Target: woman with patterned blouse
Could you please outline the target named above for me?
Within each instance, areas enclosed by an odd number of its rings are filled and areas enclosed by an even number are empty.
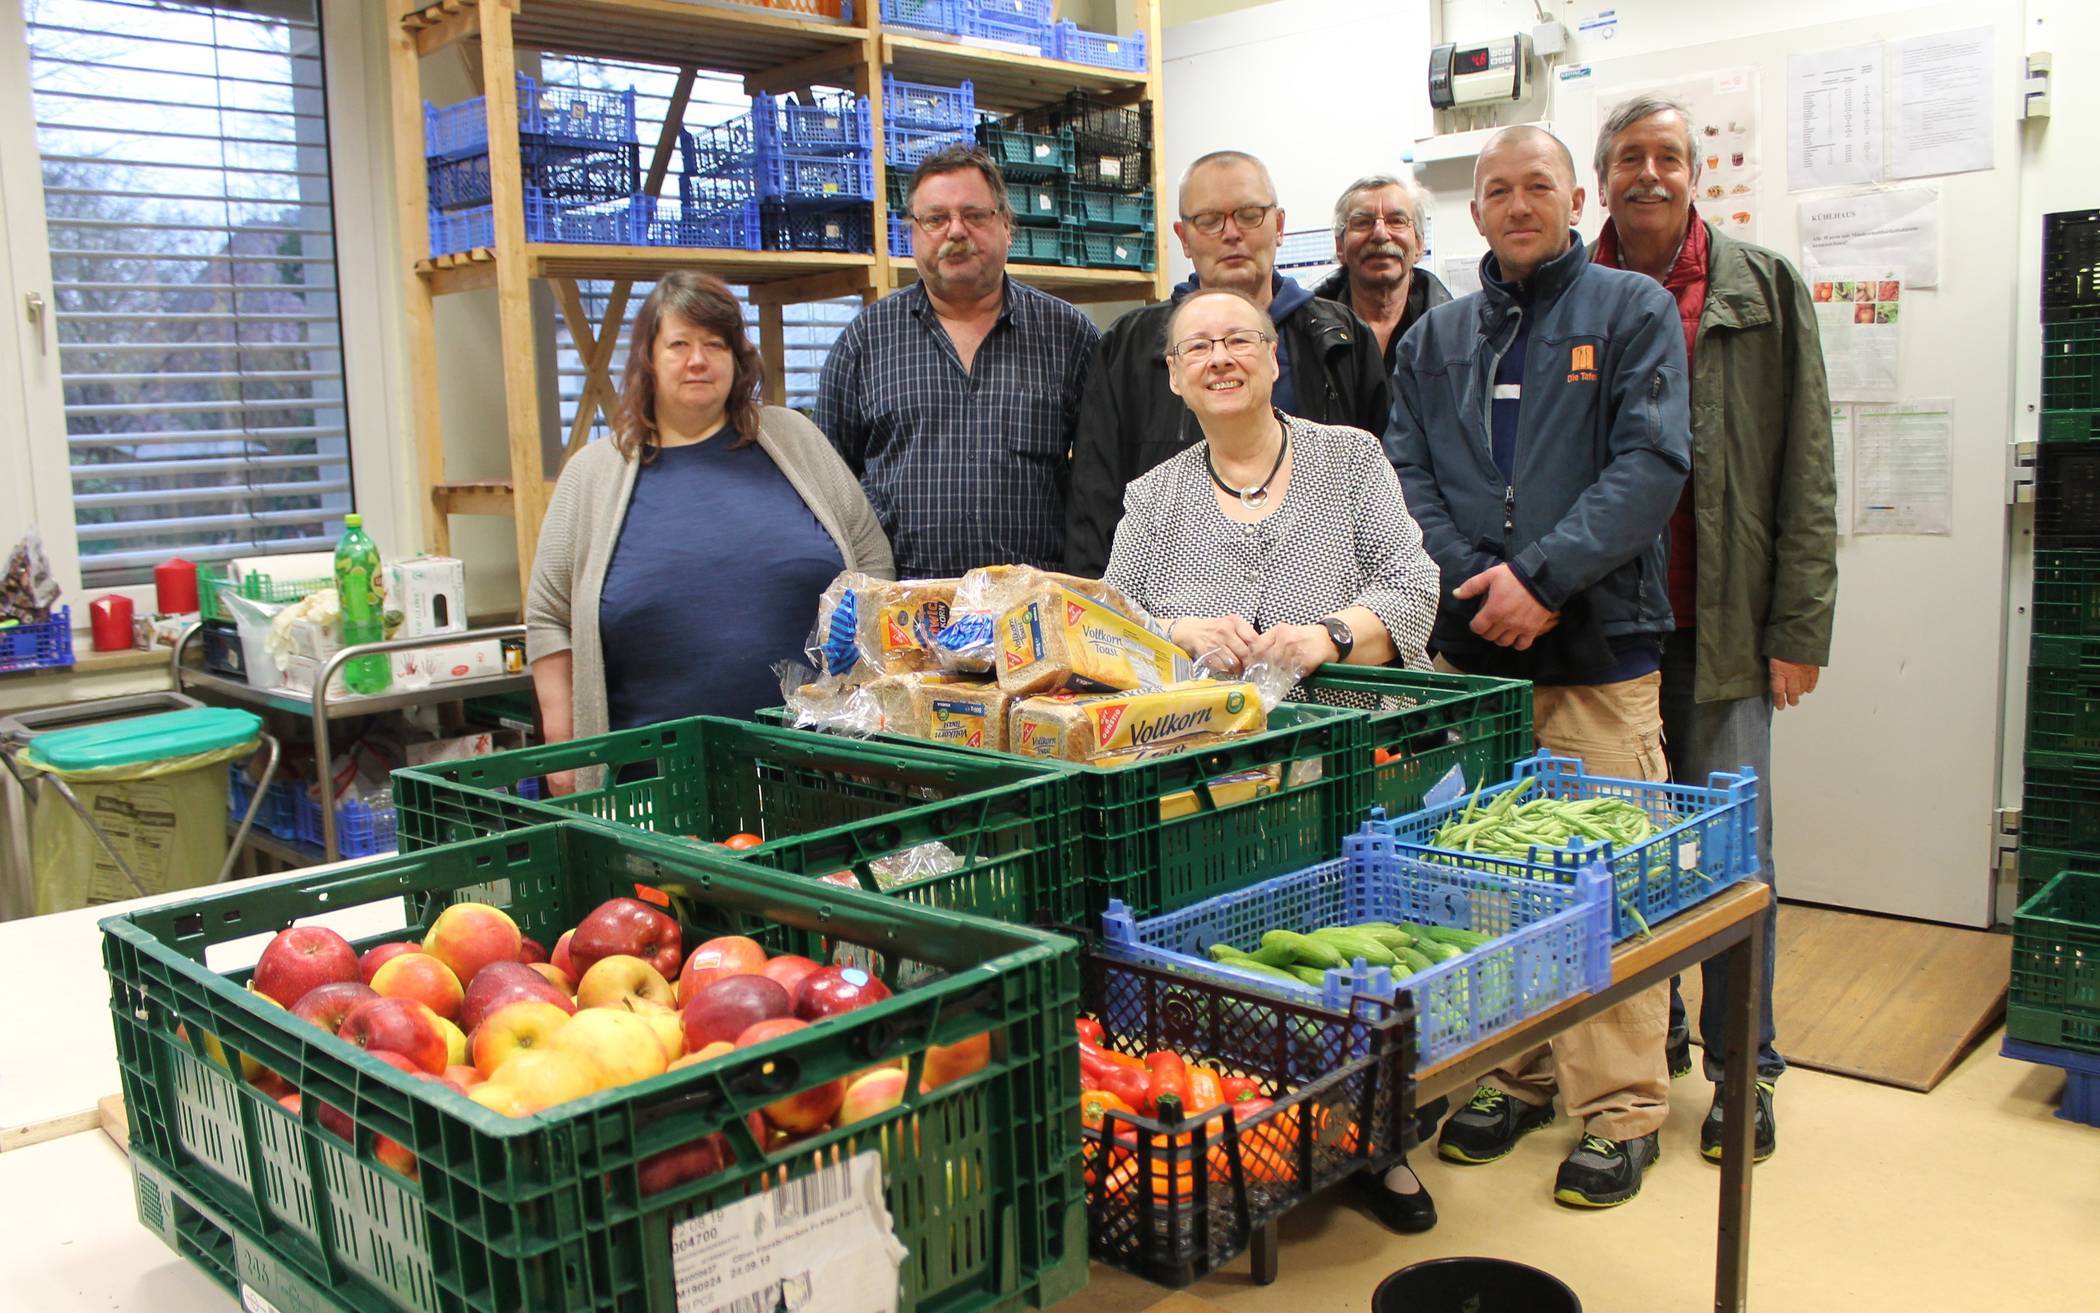
[[[1204,438],[1129,485],[1105,578],[1159,622],[1175,643],[1227,674],[1258,662],[1304,673],[1329,662],[1427,667],[1425,652],[1438,605],[1439,577],[1378,438],[1359,429],[1316,424],[1281,413],[1270,402],[1278,373],[1275,333],[1265,312],[1236,290],[1195,291],[1182,301],[1169,322],[1167,360],[1170,384],[1196,417]],[[1430,1196],[1404,1162],[1380,1176],[1365,1173],[1353,1182],[1361,1198],[1386,1225],[1402,1233],[1428,1230],[1437,1218]]]

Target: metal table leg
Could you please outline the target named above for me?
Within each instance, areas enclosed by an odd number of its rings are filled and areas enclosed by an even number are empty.
[[[1749,934],[1723,954],[1730,1005],[1726,1024],[1724,1072],[1723,1146],[1717,1242],[1715,1300],[1716,1313],[1742,1313],[1746,1306],[1749,1258],[1749,1233],[1754,1141],[1754,1107],[1765,917],[1761,914],[1749,920]]]
[[[1251,1274],[1258,1285],[1274,1284],[1278,1274],[1280,1249],[1277,1221],[1273,1220],[1256,1229],[1251,1237],[1250,1252]]]
[[[217,877],[217,883],[226,883],[240,858],[254,819],[272,784],[280,759],[279,743],[267,730],[259,733],[258,752],[267,752],[265,768],[260,779],[256,784],[253,797],[229,846],[227,856]]]

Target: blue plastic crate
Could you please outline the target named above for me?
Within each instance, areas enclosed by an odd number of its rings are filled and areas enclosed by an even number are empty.
[[[2065,1071],[2067,1078],[2060,1107],[2055,1115],[2061,1119],[2088,1126],[2100,1126],[2100,1055],[2081,1053],[2008,1038],[2001,1043],[2002,1056],[2035,1064],[2055,1066]]]
[[[1016,20],[1030,21],[1047,25],[1054,20],[1054,0],[975,0],[977,11],[981,14]]]
[[[69,606],[59,606],[51,611],[45,621],[21,624],[0,630],[0,672],[66,667],[75,663]]]
[[[752,117],[745,113],[717,125],[679,132],[679,143],[685,175],[698,177],[755,177],[754,169],[757,152],[757,136]]]
[[[430,252],[432,256],[464,252],[493,245],[493,206],[484,205],[466,209],[443,211],[433,208],[429,212]]]
[[[856,253],[873,253],[873,207],[866,203],[839,204],[769,199],[759,202],[763,247],[775,251],[822,251]]]
[[[752,250],[761,249],[758,201],[748,199],[729,206],[703,209],[681,202],[659,201],[646,225],[642,244],[657,247],[702,248]]]
[[[884,127],[935,130],[967,129],[974,126],[976,113],[973,82],[966,80],[954,87],[905,81],[886,71],[883,76]]]
[[[1063,61],[1132,72],[1145,72],[1148,66],[1146,33],[1140,31],[1127,35],[1091,32],[1080,28],[1072,20],[1063,20],[1053,28],[1052,57]]]
[[[644,245],[654,212],[654,198],[637,196],[611,201],[571,201],[543,196],[528,190],[525,199],[525,232],[527,241],[572,244]]]
[[[813,198],[874,200],[873,156],[815,156],[760,150],[757,161],[757,184],[760,198]]]
[[[753,97],[752,119],[760,152],[782,151],[803,154],[839,154],[871,152],[873,145],[872,120],[868,100],[849,96],[823,96],[811,104],[802,104],[786,98],[763,94]]]
[[[371,856],[396,851],[396,809],[392,805],[372,806],[355,799],[347,799],[336,807],[336,838],[340,855],[346,858]],[[302,789],[298,792],[297,837],[300,842],[320,847],[324,840],[322,815],[319,803],[310,790]]]
[[[890,255],[901,258],[910,258],[912,253],[911,236],[911,221],[907,218],[893,213],[887,216],[889,249]]]
[[[1416,1010],[1418,1062],[1431,1066],[1565,1000],[1603,988],[1611,982],[1609,877],[1599,864],[1566,885],[1421,861],[1368,822],[1363,831],[1344,840],[1344,857],[1142,921],[1134,919],[1120,900],[1112,900],[1102,923],[1107,955],[1302,1003],[1347,1011],[1359,995],[1388,1000],[1401,988],[1411,992]],[[1208,958],[1206,950],[1215,942],[1256,949],[1265,930],[1305,931],[1368,920],[1403,921],[1477,931],[1496,937],[1476,951],[1407,976],[1360,964],[1328,971],[1318,987],[1231,968]]]
[[[1149,189],[1141,193],[1130,194],[1072,183],[1065,188],[1065,216],[1067,221],[1078,227],[1099,231],[1152,233],[1156,227],[1154,199]]]
[[[535,136],[520,139],[520,178],[525,187],[562,198],[609,200],[630,195],[639,190],[641,177],[638,144],[629,143],[577,148]],[[492,192],[487,152],[462,158],[430,161],[427,168],[429,204],[437,209],[454,209],[490,203]]]
[[[302,790],[297,783],[281,775],[273,779],[256,814],[253,825],[280,839],[290,841],[299,838],[298,800]],[[248,777],[242,763],[229,763],[229,815],[237,821],[246,811],[255,794],[254,783]]]
[[[579,145],[615,145],[637,141],[634,90],[613,91],[545,86],[523,73],[517,75],[518,117],[520,136],[535,135]],[[425,153],[431,160],[450,160],[488,152],[489,142],[485,97],[477,97],[442,108],[424,103]]]
[[[1025,46],[1044,56],[1052,53],[1056,38],[1055,29],[1046,22],[1023,15],[992,9],[973,9],[968,18],[967,35]]]
[[[884,127],[885,158],[893,176],[900,174],[907,176],[924,159],[950,147],[975,145],[976,133],[974,125],[956,129],[918,129],[901,127],[891,124]]]
[[[1760,786],[1753,770],[1713,774],[1707,787],[1617,779],[1586,774],[1580,761],[1543,752],[1516,765],[1509,781],[1479,789],[1478,804],[1483,808],[1511,789],[1528,788],[1524,796],[1574,800],[1611,796],[1632,801],[1646,810],[1657,830],[1648,840],[1621,850],[1608,843],[1573,842],[1562,850],[1532,850],[1527,859],[1509,859],[1434,847],[1433,838],[1443,825],[1466,811],[1471,799],[1462,799],[1375,824],[1379,832],[1395,836],[1404,848],[1434,860],[1501,874],[1567,882],[1596,860],[1606,862],[1615,877],[1615,941],[1633,937],[1655,923],[1697,904],[1729,885],[1757,874],[1757,793]]]
[[[881,21],[885,27],[905,27],[960,35],[966,31],[972,7],[970,0],[881,0],[880,9]]]

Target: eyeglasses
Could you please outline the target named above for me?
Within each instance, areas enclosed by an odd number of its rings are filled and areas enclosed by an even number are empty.
[[[1380,214],[1354,210],[1346,216],[1345,225],[1349,232],[1360,235],[1372,232],[1381,221],[1388,231],[1395,233],[1410,231],[1416,227],[1413,218],[1405,212],[1392,212]]]
[[[977,207],[973,207],[955,211],[937,210],[915,214],[913,218],[923,232],[931,236],[938,236],[947,231],[954,219],[959,218],[970,229],[981,231],[988,229],[1001,216],[997,210]]]
[[[1216,338],[1197,336],[1186,338],[1172,345],[1169,352],[1170,356],[1186,366],[1207,362],[1220,344],[1231,357],[1243,359],[1253,356],[1264,345],[1275,341],[1273,335],[1256,330],[1241,329]]]
[[[1214,236],[1222,232],[1228,216],[1242,232],[1257,228],[1264,224],[1270,212],[1278,208],[1274,203],[1257,205],[1246,205],[1227,211],[1205,211],[1182,216],[1183,220],[1204,235]]]

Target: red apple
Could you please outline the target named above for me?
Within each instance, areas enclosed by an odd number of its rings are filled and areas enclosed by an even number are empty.
[[[618,954],[643,959],[667,979],[677,972],[682,958],[682,937],[677,921],[665,913],[634,898],[613,898],[598,906],[579,923],[569,944],[569,956],[576,970],[569,974],[578,981],[600,959]]]
[[[381,996],[368,985],[352,981],[340,981],[319,986],[309,991],[290,1009],[293,1014],[332,1033],[339,1031],[351,1011],[360,1003]]]
[[[408,998],[422,1003],[443,1018],[454,1021],[459,1015],[464,992],[462,983],[447,966],[432,955],[416,952],[397,955],[382,965],[373,975],[370,986],[382,996]]]
[[[760,970],[760,974],[779,983],[793,995],[804,978],[820,969],[820,964],[806,957],[795,955],[786,955],[770,959]]]
[[[558,968],[572,981],[580,974],[576,969],[569,951],[569,946],[574,933],[573,929],[562,932],[549,955],[549,963]]]
[[[426,1072],[441,1073],[447,1065],[448,1045],[434,1015],[426,1007],[409,999],[380,997],[363,1002],[352,1009],[338,1032],[339,1037],[364,1049],[398,1053]]]
[[[454,1064],[447,1067],[444,1073],[445,1079],[464,1092],[470,1091],[475,1086],[487,1079],[475,1066]]]
[[[523,939],[514,921],[503,911],[488,904],[468,902],[448,906],[435,920],[424,937],[422,951],[444,963],[462,983],[470,983],[482,968],[496,961],[517,962]]]
[[[527,965],[546,962],[550,959],[546,948],[537,940],[529,936],[524,936],[521,941],[519,960]]]
[[[254,990],[289,1008],[310,990],[324,984],[360,980],[357,952],[340,934],[324,927],[308,925],[290,927],[274,936],[258,958],[252,981]]]
[[[932,1046],[927,1050],[921,1087],[922,1091],[929,1091],[982,1070],[989,1062],[992,1034],[988,1031],[953,1044]]]
[[[721,842],[721,846],[733,850],[744,850],[760,846],[765,842],[761,836],[747,832],[741,832],[732,835]]]
[[[809,1023],[790,1017],[781,1017],[758,1022],[746,1028],[735,1040],[735,1047],[741,1049],[755,1046],[778,1036],[808,1029]]]
[[[806,1021],[814,1021],[862,1008],[892,997],[890,989],[878,979],[859,967],[829,966],[808,974],[799,984],[794,997],[794,1015]]]
[[[514,962],[493,962],[482,969],[467,985],[456,1021],[470,1036],[495,1010],[508,1003],[523,1000],[547,1001],[573,1013],[575,1006],[569,995],[530,966]]]
[[[276,1097],[276,1101],[296,1118],[302,1114],[303,1099],[302,1095],[296,1091],[291,1091]]]
[[[360,977],[364,983],[370,984],[373,976],[379,967],[392,958],[405,953],[422,951],[420,941],[402,941],[382,944],[366,951],[359,959]]]
[[[354,1127],[348,1115],[331,1104],[320,1102],[317,1106],[317,1119],[323,1127],[345,1140],[352,1140],[354,1136]],[[427,1075],[409,1059],[395,1052],[383,1050],[370,1050],[371,1056],[385,1064],[410,1074],[420,1076]]]
[[[737,975],[718,980],[692,997],[683,1010],[686,1051],[695,1053],[714,1041],[734,1041],[756,1022],[789,1016],[791,1009],[790,995],[779,984],[760,976]]]
[[[767,962],[767,955],[763,947],[754,940],[743,936],[721,936],[698,945],[686,960],[677,980],[677,1001],[682,1005],[714,981],[734,975],[760,973]]]
[[[735,1154],[726,1135],[715,1133],[648,1157],[637,1165],[640,1193],[645,1197],[715,1173],[735,1162]]]
[[[906,1074],[901,1068],[885,1066],[863,1074],[849,1083],[837,1115],[837,1124],[841,1126],[867,1119],[900,1104],[906,1089]]]

